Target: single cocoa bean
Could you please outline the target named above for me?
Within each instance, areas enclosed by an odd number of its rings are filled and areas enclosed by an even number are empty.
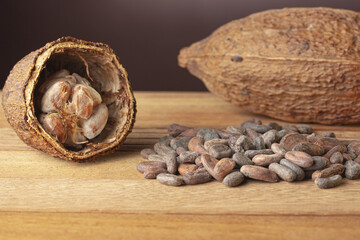
[[[207,141],[214,139],[220,139],[220,136],[214,131],[210,131],[212,132],[207,132],[204,136],[204,140]]]
[[[266,125],[270,127],[270,128],[275,130],[278,131],[282,130],[282,125],[281,127],[278,123],[274,122],[268,122]]]
[[[214,176],[214,169],[216,165],[219,161],[213,157],[208,154],[202,154],[201,156],[201,160],[204,167],[209,173],[212,176]]]
[[[330,150],[334,147],[338,145],[344,145],[342,142],[334,138],[324,137],[317,137],[317,139],[314,143],[320,146],[321,146],[326,150],[324,151],[328,151]]]
[[[357,156],[360,155],[360,141],[358,140],[359,141],[354,141],[350,143],[347,147],[348,147],[349,151],[354,152]]]
[[[336,138],[336,136],[334,132],[326,132],[322,134],[321,137],[325,137]]]
[[[183,126],[175,123],[168,126],[168,134],[173,137],[177,137],[179,134],[188,129],[190,128],[185,126]]]
[[[230,133],[232,132],[223,131],[219,129],[215,129],[214,131],[221,137],[219,138],[226,139],[227,139],[231,136],[235,135],[239,135],[240,134]]]
[[[222,183],[226,186],[229,187],[235,187],[241,184],[244,180],[244,175],[239,171],[235,171],[233,172],[232,172],[225,177]]]
[[[201,156],[197,157],[195,160],[195,164],[199,167],[203,167],[202,161],[201,160]]]
[[[304,142],[295,145],[292,150],[295,151],[300,151],[305,152],[312,156],[322,156],[325,152],[324,148],[318,145],[308,142]]]
[[[295,172],[296,176],[296,180],[299,181],[303,180],[305,176],[305,173],[303,169],[297,165],[285,159],[282,159],[280,162],[280,164],[289,168],[290,169]]]
[[[151,161],[157,161],[166,162],[166,157],[168,156],[164,155],[152,154],[148,156],[148,160]]]
[[[245,134],[245,129],[240,127],[230,126],[229,125],[226,129],[226,133],[227,132],[234,134],[242,135]]]
[[[165,173],[159,173],[156,178],[160,183],[171,186],[179,186],[183,184],[183,180],[179,177],[173,174]]]
[[[196,136],[204,139],[204,138],[207,133],[211,133],[212,131],[212,129],[208,128],[200,128],[199,131],[198,131]]]
[[[294,181],[297,177],[296,173],[289,168],[283,165],[281,165],[278,163],[274,162],[269,165],[269,170],[273,171],[274,172],[282,179],[286,181],[290,182]]]
[[[188,147],[190,151],[197,152],[201,154],[208,154],[208,153],[205,149],[203,145],[204,143],[204,139],[199,137],[194,137],[190,139]]]
[[[184,152],[179,155],[179,163],[195,163],[195,159],[200,156],[200,154],[196,152],[188,151]]]
[[[263,137],[265,145],[267,148],[271,148],[271,144],[279,141],[279,135],[278,131],[274,130],[270,130],[266,132],[263,135]]]
[[[232,158],[239,167],[242,167],[244,165],[254,165],[254,161],[253,163],[248,157],[243,154],[245,153],[243,153],[237,152],[239,153],[235,153],[232,157]]]
[[[360,155],[358,156],[354,159],[354,163],[355,162],[360,164]]]
[[[157,154],[162,155],[175,155],[175,156],[177,155],[175,150],[173,149],[169,146],[164,143],[157,143],[154,145],[154,149]]]
[[[343,163],[343,156],[341,152],[336,152],[332,154],[330,158],[330,162],[334,164],[337,163]]]
[[[253,157],[252,160],[256,165],[261,166],[267,166],[271,164],[272,163],[279,163],[280,161],[284,156],[284,154],[274,154],[268,155],[264,154],[260,154]]]
[[[344,162],[353,160],[353,159],[348,153],[344,153],[342,154],[343,156]]]
[[[161,173],[167,173],[167,170],[162,168],[152,169],[154,168],[151,168],[147,169],[144,173],[144,177],[147,179],[154,179]]]
[[[278,143],[273,143],[271,146],[271,150],[276,154],[285,154],[287,151]]]
[[[360,164],[355,162],[351,160],[350,160],[346,162],[344,166],[345,166],[345,177],[352,180],[359,178],[360,174]]]
[[[193,128],[189,129],[188,129],[182,132],[177,136],[180,137],[189,137],[191,138],[196,136],[198,131],[200,130]]]
[[[149,155],[156,154],[154,150],[149,148],[144,148],[146,149],[142,149],[140,152],[140,154],[144,159],[148,159]]]
[[[246,125],[246,124],[250,123],[254,123],[258,125],[262,125],[262,121],[260,119],[256,118],[252,118],[250,119],[245,121],[241,123],[240,127],[245,127]]]
[[[144,161],[142,162],[141,162],[137,165],[137,169],[140,173],[144,173],[146,170],[151,169],[166,169],[166,164],[165,162],[155,161]]]
[[[170,146],[175,150],[180,147],[182,147],[186,149],[188,149],[188,144],[191,138],[189,137],[175,137],[177,138],[173,138],[170,142]]]
[[[261,154],[265,154],[267,155],[274,154],[272,150],[270,149],[264,149],[260,150],[249,150],[245,151],[244,155],[251,159],[255,156]]]
[[[293,132],[285,129],[283,129],[279,131],[279,139],[281,142],[281,139],[285,136],[290,133],[295,133],[297,132]]]
[[[177,164],[177,159],[176,155],[174,155],[170,154],[172,155],[166,155],[165,162],[166,162],[167,170],[167,171],[172,174],[176,174],[177,170],[178,162]]]
[[[295,145],[296,145],[303,142],[308,142],[307,138],[303,135],[296,133],[291,133],[289,134],[288,134],[281,139],[280,144],[286,151],[291,151]]]
[[[243,152],[250,149],[251,145],[251,141],[248,137],[244,135],[240,135],[238,139],[236,140],[235,144],[232,149],[236,152]]]
[[[314,164],[311,166],[303,169],[306,171],[313,171],[320,170],[324,169],[327,165],[327,158],[322,157],[318,156],[313,156]]]
[[[182,163],[180,165],[179,163],[178,169],[178,173],[179,171],[180,175],[184,175],[189,172],[193,172],[199,168],[200,167],[194,164]]]
[[[170,146],[170,143],[172,139],[175,139],[171,136],[164,136],[160,138],[158,142],[163,143],[168,146]]]
[[[328,151],[326,153],[323,157],[325,157],[329,159],[330,159],[331,156],[336,152],[338,152],[343,153],[347,151],[347,147],[343,145],[337,145],[335,146]]]
[[[255,142],[255,139],[260,136],[262,135],[258,133],[254,130],[250,128],[245,128],[245,132],[248,137],[249,137],[252,142]]]
[[[344,165],[340,164],[333,164],[331,166],[320,171],[319,175],[316,177],[325,178],[336,175],[340,175],[344,172],[345,168]]]
[[[245,124],[244,123],[243,127],[248,128],[249,128],[256,131],[258,133],[262,134],[272,129],[271,128],[271,127],[264,125],[259,125],[255,123],[251,123],[249,122]]]
[[[231,157],[232,153],[232,152],[229,146],[222,144],[214,144],[216,145],[212,145],[209,150],[209,154],[215,158],[218,159]]]
[[[304,134],[312,134],[313,132],[313,131],[312,127],[306,124],[300,124],[296,125],[296,127],[299,133]]]
[[[315,183],[320,189],[326,189],[335,187],[341,184],[342,180],[342,177],[339,175],[335,175],[330,177],[324,178],[316,178]]]
[[[264,140],[265,139],[261,136],[259,136],[255,138],[254,142],[253,146],[254,145],[255,150],[261,150],[266,148]]]
[[[306,168],[312,166],[314,162],[313,158],[308,154],[304,152],[296,151],[290,151],[285,154],[285,158],[295,164],[301,167]]]
[[[189,185],[192,185],[204,183],[211,181],[212,179],[211,175],[204,169],[202,168],[200,168],[193,172],[189,172],[185,174],[184,174],[182,178],[185,183]]]
[[[246,176],[246,177],[258,180],[260,180],[268,182],[276,182],[279,180],[275,172],[272,171],[266,168],[259,166],[245,165],[241,167],[240,172]]]
[[[225,176],[227,175],[234,169],[235,165],[235,161],[229,158],[223,158],[215,165],[214,169],[214,173],[213,177],[217,180],[222,182]]]
[[[204,147],[208,152],[209,150],[209,148],[213,145],[219,144],[228,145],[228,140],[226,139],[212,139],[207,141],[204,143]]]
[[[296,127],[293,125],[284,125],[281,127],[285,130],[290,131],[288,132],[293,132],[298,133],[298,131],[297,127]]]
[[[179,155],[182,153],[186,152],[188,148],[187,146],[187,148],[179,147],[176,149],[176,153]]]

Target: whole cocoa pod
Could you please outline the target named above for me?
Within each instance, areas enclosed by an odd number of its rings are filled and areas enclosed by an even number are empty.
[[[181,50],[177,60],[180,66],[188,69],[190,73],[201,79],[210,91],[221,96],[231,103],[245,108],[253,112],[262,114],[279,119],[294,122],[314,122],[326,124],[347,124],[360,122],[360,76],[360,14],[354,11],[326,8],[284,8],[286,9],[264,11],[226,24],[215,31],[208,37]]]
[[[91,160],[98,156],[113,152],[124,142],[126,137],[131,131],[135,121],[136,103],[128,79],[127,72],[119,62],[113,50],[106,44],[83,41],[70,37],[64,37],[47,44],[43,47],[30,53],[22,59],[14,66],[7,79],[2,94],[2,101],[5,114],[7,119],[18,135],[25,143],[50,155],[72,161],[82,162]]]

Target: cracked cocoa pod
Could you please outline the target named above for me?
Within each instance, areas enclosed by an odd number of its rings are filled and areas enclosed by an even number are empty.
[[[188,69],[190,73],[201,79],[210,91],[230,102],[253,112],[262,114],[279,119],[294,122],[314,122],[326,124],[348,124],[360,122],[360,77],[360,34],[360,14],[354,11],[326,8],[284,8],[286,9],[264,11],[226,24],[215,31],[208,37],[181,50],[177,60],[180,66]]]
[[[3,108],[7,119],[18,135],[25,143],[50,155],[72,161],[79,162],[89,161],[99,156],[114,152],[124,142],[126,137],[131,131],[135,121],[136,103],[129,82],[127,72],[119,62],[113,50],[107,44],[83,41],[70,37],[64,37],[47,44],[43,47],[27,55],[14,66],[8,77],[3,90],[2,97]]]

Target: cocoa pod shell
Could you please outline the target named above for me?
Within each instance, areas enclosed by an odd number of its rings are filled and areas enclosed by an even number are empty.
[[[190,73],[202,80],[208,89],[213,93],[236,105],[256,113],[291,122],[313,122],[325,124],[348,124],[360,122],[360,97],[358,93],[360,89],[360,56],[360,43],[358,35],[360,28],[360,14],[352,10],[321,8],[288,8],[276,10],[270,10],[253,14],[247,17],[227,23],[216,30],[208,37],[181,50],[178,57],[178,65],[187,69]]]
[[[62,37],[52,42],[48,43],[43,47],[30,53],[23,58],[14,66],[9,75],[4,86],[2,96],[2,103],[6,118],[21,140],[27,144],[50,155],[72,161],[79,162],[89,161],[99,156],[108,154],[118,149],[125,140],[126,136],[131,132],[135,121],[136,109],[136,102],[134,98],[126,70],[119,62],[118,58],[110,47],[107,44],[84,41],[70,37]],[[85,72],[85,67],[88,74],[97,85],[101,85],[100,91],[107,91],[103,98],[107,98],[110,94],[113,99],[112,115],[109,119],[104,131],[80,150],[76,150],[65,148],[60,142],[45,131],[38,119],[39,111],[36,106],[39,97],[38,90],[39,86],[43,80],[46,71],[53,72],[59,70],[57,63],[62,66],[67,65],[72,72],[81,71]],[[106,89],[105,84],[111,84],[111,90]],[[88,66],[81,59],[86,59]]]

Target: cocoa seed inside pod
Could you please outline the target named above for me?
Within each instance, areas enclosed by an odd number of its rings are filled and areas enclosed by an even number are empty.
[[[360,73],[360,43],[358,33],[360,29],[359,13],[347,10],[326,8],[284,8],[286,9],[264,11],[229,23],[217,29],[208,37],[181,50],[178,59],[178,64],[203,81],[208,89],[215,94],[221,96],[227,101],[256,113],[291,122],[314,122],[326,124],[347,124],[360,122],[360,81],[359,77]]]
[[[18,135],[25,143],[50,155],[72,161],[82,162],[91,160],[98,156],[113,152],[124,142],[126,137],[131,131],[135,120],[136,104],[128,78],[127,72],[119,62],[113,50],[107,44],[83,41],[70,37],[64,37],[47,44],[43,47],[27,55],[14,66],[6,81],[3,91],[2,100],[4,111],[7,119]]]

